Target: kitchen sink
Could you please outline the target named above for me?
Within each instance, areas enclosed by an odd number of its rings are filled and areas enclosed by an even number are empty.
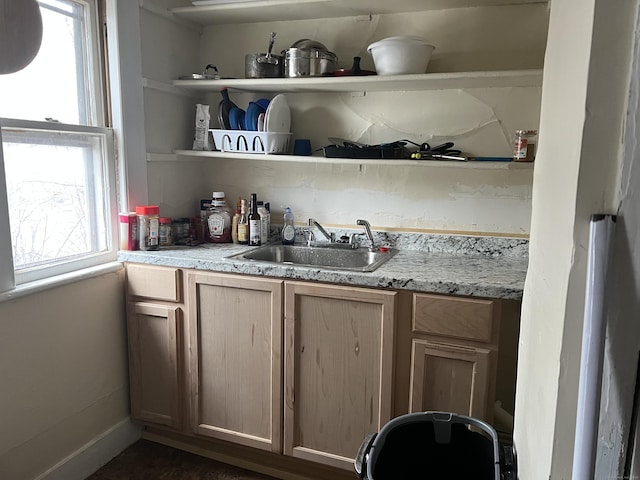
[[[329,244],[325,246],[279,245],[268,245],[228,257],[232,259],[256,262],[262,262],[289,265],[293,265],[340,270],[371,272],[375,270],[395,255],[396,251],[391,249],[380,249],[372,252],[365,248],[351,248],[347,245],[341,244]]]

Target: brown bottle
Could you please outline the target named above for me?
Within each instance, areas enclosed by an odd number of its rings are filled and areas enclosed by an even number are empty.
[[[248,218],[249,228],[249,245],[254,246],[261,246],[261,218],[258,212],[257,197],[257,193],[251,193],[250,213]]]

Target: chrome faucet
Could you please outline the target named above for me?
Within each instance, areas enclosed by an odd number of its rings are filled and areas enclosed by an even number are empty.
[[[309,226],[315,226],[320,232],[330,243],[334,243],[335,241],[335,233],[333,233],[329,234],[315,219],[311,218],[309,218],[308,223]]]
[[[358,219],[357,221],[357,225],[362,226],[364,227],[365,233],[367,237],[370,242],[369,250],[372,252],[376,251],[377,249],[371,230],[370,225],[368,221],[362,219]]]

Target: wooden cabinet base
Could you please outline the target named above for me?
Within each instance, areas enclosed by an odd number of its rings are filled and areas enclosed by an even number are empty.
[[[228,464],[285,480],[352,480],[357,477],[354,471],[347,471],[275,453],[259,450],[214,439],[206,439],[196,438],[152,428],[146,428],[143,432],[142,438]]]

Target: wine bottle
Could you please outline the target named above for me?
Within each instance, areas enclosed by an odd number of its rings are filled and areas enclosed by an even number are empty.
[[[250,213],[248,217],[249,229],[249,244],[252,246],[261,246],[261,218],[258,212],[257,197],[256,193],[251,193]]]

